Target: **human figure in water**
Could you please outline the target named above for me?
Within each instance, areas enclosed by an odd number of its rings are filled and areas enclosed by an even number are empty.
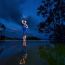
[[[21,22],[23,26],[23,41],[22,45],[24,50],[24,53],[22,59],[20,60],[20,64],[25,64],[26,63],[27,55],[26,45],[27,47],[26,42],[26,36],[28,27],[27,22],[26,20],[22,20]]]

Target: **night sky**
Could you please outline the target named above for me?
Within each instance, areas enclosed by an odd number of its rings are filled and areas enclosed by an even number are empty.
[[[22,4],[22,7],[23,17],[32,16],[38,19],[36,20],[38,20],[42,17],[37,16],[37,7],[40,5],[42,0],[26,0],[26,2]]]
[[[6,29],[2,31],[6,33],[5,34],[3,33],[0,35],[4,34],[4,35],[9,37],[16,38],[16,37],[21,38],[22,32],[22,26],[20,25],[21,21],[22,17],[23,18],[27,19],[28,17],[32,17],[28,19],[30,20],[28,21],[30,25],[29,26],[29,30],[27,35],[31,36],[29,35],[31,35],[35,37],[45,38],[47,35],[43,34],[40,34],[37,29],[37,25],[42,21],[42,16],[38,16],[37,13],[37,9],[41,3],[42,0],[10,0],[12,1],[6,0],[7,1],[3,0],[5,1],[0,0],[2,4],[0,4],[1,6],[0,15],[0,19],[1,21],[0,22],[2,25],[3,23]],[[41,36],[44,35],[46,36]]]
[[[54,18],[55,17],[52,17],[52,13],[51,16],[50,15],[51,12],[53,11],[56,6],[54,6],[58,3],[54,2],[54,0],[50,0],[49,5],[47,8],[46,5],[43,7],[46,7],[46,11],[44,12],[46,12],[43,16],[41,15],[37,15],[37,11],[39,10],[37,10],[40,5],[42,5],[42,0],[0,0],[0,24],[3,25],[4,25],[5,29],[3,30],[1,35],[4,34],[2,35],[8,36],[14,38],[12,37],[17,38],[15,37],[21,38],[22,34],[22,30],[23,32],[22,28],[21,21],[24,17],[28,22],[29,27],[28,34],[26,35],[31,36],[32,36],[43,39],[48,39],[49,35],[51,35],[53,32],[54,31],[50,29],[54,27],[53,25],[55,24],[51,23],[49,24],[51,25],[46,26],[45,30],[48,30],[46,31],[42,30],[45,31],[41,33],[40,34],[39,29],[38,25],[42,22],[45,23],[43,22],[47,22],[46,25],[50,22],[48,18],[49,16],[51,17]],[[62,15],[61,18],[64,16],[63,10],[61,14]],[[63,19],[60,20],[65,21]],[[46,0],[45,2],[47,3]],[[51,19],[53,20],[55,19]],[[43,8],[42,9],[43,11]],[[43,25],[42,26],[43,28]],[[49,33],[46,33],[47,32]]]

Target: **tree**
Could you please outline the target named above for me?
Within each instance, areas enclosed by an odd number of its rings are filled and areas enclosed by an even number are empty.
[[[51,31],[50,32],[53,31],[53,33],[50,38],[53,38],[55,40],[56,39],[57,40],[58,39],[58,41],[61,40],[63,41],[65,38],[61,35],[64,34],[65,35],[65,33],[63,33],[64,31],[63,31],[64,30],[64,24],[63,24],[64,22],[63,21],[65,21],[65,1],[64,0],[42,0],[42,2],[41,5],[37,8],[37,14],[43,17],[43,20],[45,16],[47,18],[45,22],[43,21],[39,24],[39,30],[41,32],[41,31],[44,32],[44,29],[46,29],[49,26],[51,25],[52,28],[51,28]],[[59,32],[57,30],[59,30],[59,28],[61,28]],[[62,39],[61,39],[61,36],[62,36]],[[58,35],[58,33],[60,34]],[[62,21],[62,20],[64,20]],[[54,36],[56,36],[54,37]],[[51,25],[52,24],[52,25]],[[62,33],[61,33],[62,32]],[[61,34],[60,33],[61,33]],[[58,37],[58,38],[57,37]],[[56,38],[57,38],[57,39]]]
[[[2,36],[3,31],[7,28],[2,24],[0,22],[0,40],[3,40],[5,39],[5,36]],[[3,41],[0,41],[1,42]]]

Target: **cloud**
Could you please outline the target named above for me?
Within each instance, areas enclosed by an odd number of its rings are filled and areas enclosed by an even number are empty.
[[[0,18],[10,18],[14,20],[19,20],[20,18],[21,15],[22,17],[21,13],[20,9],[21,11],[20,6],[21,4],[25,2],[22,0],[0,0]]]

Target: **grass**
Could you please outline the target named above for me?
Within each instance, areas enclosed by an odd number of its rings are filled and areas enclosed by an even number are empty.
[[[46,46],[40,47],[39,50],[40,57],[48,63],[48,65],[65,65],[64,60],[65,62],[65,45],[63,44],[55,44],[54,47]]]

